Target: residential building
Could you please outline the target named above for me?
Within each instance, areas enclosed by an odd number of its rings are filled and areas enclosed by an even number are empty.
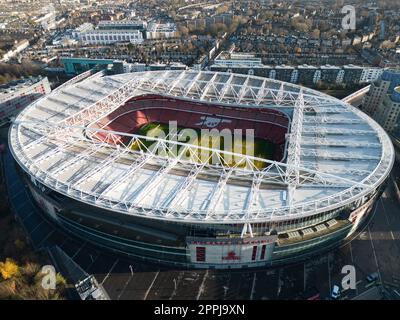
[[[97,27],[98,29],[103,30],[136,30],[143,31],[147,28],[147,24],[145,21],[137,20],[126,20],[112,21],[106,20],[104,21],[100,21]]]
[[[148,24],[146,32],[146,38],[149,39],[156,39],[173,38],[178,36],[176,25],[173,23],[156,23],[152,22]]]
[[[391,95],[394,91],[394,88],[400,86],[400,72],[393,70],[385,70],[382,74],[380,78],[376,81],[372,83],[369,91],[364,98],[362,105],[362,108],[365,112],[374,117],[379,113],[381,118],[384,113],[381,109],[384,108],[383,102],[387,95]]]
[[[15,116],[25,107],[42,96],[51,92],[50,84],[47,78],[38,77],[36,78],[30,78],[13,81],[9,83],[0,86],[0,125],[5,123]]]
[[[76,75],[94,68],[103,69],[107,69],[114,73],[119,73],[140,72],[144,71],[167,70],[183,70],[188,69],[186,65],[180,63],[162,64],[128,63],[122,60],[104,59],[74,58],[66,57],[62,57],[61,60],[64,67],[64,72],[68,75]]]
[[[364,68],[361,66],[357,66],[351,64],[343,66],[344,74],[343,78],[343,82],[347,84],[359,84],[360,82],[361,76]]]
[[[15,56],[24,50],[29,47],[29,41],[25,39],[20,41],[14,45],[14,49],[10,50],[6,53],[4,54],[2,59],[0,60],[6,62],[11,58]]]
[[[400,116],[399,118],[400,110],[400,86],[396,86],[391,94],[386,94],[384,97],[382,103],[378,107],[375,113],[374,117],[376,120],[387,132],[392,133],[397,129],[397,131],[400,131]]]
[[[222,66],[229,67],[233,67],[244,66],[250,68],[255,67],[262,66],[262,63],[261,58],[257,58],[255,54],[251,53],[232,53],[224,51],[223,51],[215,58],[214,63],[215,64]]]
[[[360,82],[361,83],[370,83],[376,81],[382,74],[384,70],[385,69],[374,67],[370,67],[372,68],[364,68],[361,75]]]
[[[326,65],[316,66],[305,64],[297,66],[293,66],[282,64],[274,66],[264,65],[261,58],[252,53],[231,53],[223,51],[215,58],[209,69],[213,71],[219,71],[253,75],[270,78],[293,83],[297,83],[305,85],[314,85],[321,81],[330,84],[344,84],[349,85],[367,83],[374,81],[382,74],[383,68],[375,68],[371,67],[357,66],[350,64],[342,66],[335,66],[327,64]]]
[[[327,83],[331,83],[333,84],[338,83],[342,83],[343,81],[343,76],[340,75],[341,68],[337,66],[325,65],[324,66],[320,66],[321,74],[321,81],[323,81]]]
[[[114,43],[119,42],[129,42],[135,44],[139,44],[143,43],[143,35],[141,31],[137,30],[109,30],[95,29],[81,34],[81,41],[88,44],[105,45]]]
[[[85,33],[86,32],[93,30],[94,28],[93,24],[89,23],[85,23],[76,28],[72,31],[72,38],[76,40],[81,40],[81,35]]]

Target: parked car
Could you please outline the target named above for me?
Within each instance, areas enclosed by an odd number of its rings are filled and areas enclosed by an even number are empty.
[[[366,278],[366,280],[370,283],[371,283],[379,279],[379,274],[376,272],[369,274]]]
[[[334,284],[331,294],[331,298],[335,300],[336,300],[340,298],[341,294],[339,286],[335,285]]]

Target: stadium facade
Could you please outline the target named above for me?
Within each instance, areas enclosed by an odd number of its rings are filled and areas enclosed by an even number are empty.
[[[9,131],[10,148],[36,202],[51,220],[66,231],[98,246],[126,255],[158,263],[197,268],[246,268],[291,262],[336,246],[351,235],[371,214],[373,206],[381,194],[394,162],[394,150],[389,137],[379,125],[359,110],[346,103],[316,91],[280,81],[254,76],[215,72],[170,70],[131,73],[108,76],[103,73],[81,75],[26,108],[16,119]],[[233,154],[243,166],[221,164],[229,151],[152,137],[156,148],[147,148],[142,142],[144,137],[137,134],[137,129],[147,123],[165,123],[172,119],[185,128],[252,128],[256,136],[273,142],[276,147],[271,160],[243,154]],[[219,164],[195,158],[201,151],[222,160]],[[173,154],[166,153],[174,144],[179,145],[184,152]],[[263,166],[254,166],[255,160]]]

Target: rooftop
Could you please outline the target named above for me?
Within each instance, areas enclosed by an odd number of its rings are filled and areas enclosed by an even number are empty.
[[[0,85],[0,102],[1,102],[6,99],[10,95],[24,88],[26,88],[43,79],[40,76],[38,77],[31,77],[12,81],[6,84]]]
[[[251,53],[232,53],[225,51],[223,51],[215,58],[217,64],[219,60],[229,60],[242,61],[240,60],[246,61],[259,62],[261,65],[261,58],[257,58],[255,54]]]
[[[9,138],[14,157],[30,175],[48,187],[75,199],[103,208],[148,218],[201,223],[234,223],[246,221],[258,222],[308,216],[349,204],[374,190],[385,180],[393,165],[394,153],[389,137],[373,120],[357,109],[342,101],[313,90],[271,79],[237,74],[197,71],[168,71],[127,73],[111,76],[93,76],[85,80],[62,87],[24,109],[11,128]],[[292,126],[287,141],[287,160],[280,162],[256,158],[269,164],[265,169],[232,167],[226,168],[206,163],[193,163],[178,156],[172,159],[94,141],[88,138],[87,126],[113,111],[130,98],[144,93],[154,93],[209,103],[215,102],[235,108],[273,108],[290,115]],[[225,151],[211,149],[212,153],[222,157]],[[140,135],[117,133],[139,140]],[[160,145],[166,147],[165,141],[156,138]],[[102,131],[111,138],[115,132]],[[250,161],[251,156],[239,155]]]

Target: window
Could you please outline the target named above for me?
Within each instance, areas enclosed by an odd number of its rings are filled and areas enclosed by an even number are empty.
[[[196,261],[199,262],[205,262],[205,260],[206,248],[204,247],[196,247]]]
[[[265,259],[266,245],[263,245],[262,247],[260,259],[262,260]]]
[[[253,246],[252,257],[253,262],[256,258],[257,250],[257,246]]]

